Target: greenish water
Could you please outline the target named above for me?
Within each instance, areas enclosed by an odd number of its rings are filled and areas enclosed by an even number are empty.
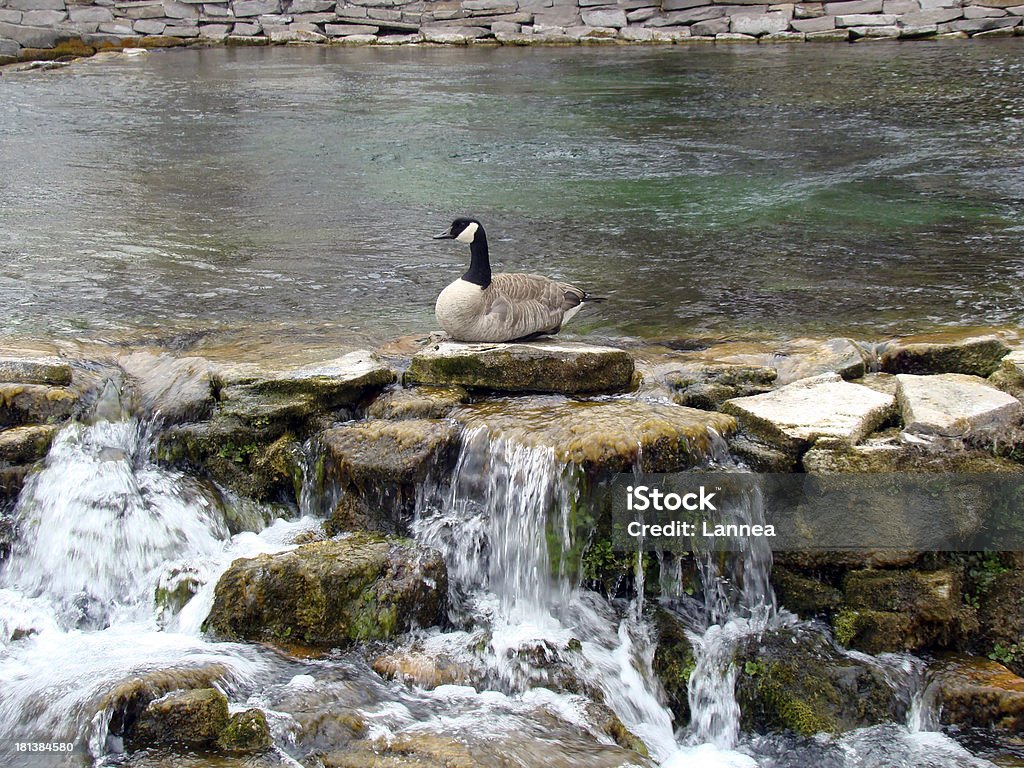
[[[1020,325],[1024,312],[1024,60],[1019,39],[999,42],[614,49],[208,49],[94,60],[57,71],[0,76],[0,302],[6,336],[111,338],[156,332],[168,338],[212,331],[249,334],[271,344],[285,336],[376,341],[435,329],[431,306],[438,291],[465,268],[464,248],[428,239],[457,214],[474,213],[486,223],[496,267],[563,277],[612,300],[573,322],[571,332],[648,337],[850,334],[871,338],[944,326]]]

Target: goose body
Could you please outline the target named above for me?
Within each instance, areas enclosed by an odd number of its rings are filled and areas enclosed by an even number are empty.
[[[491,272],[485,232],[479,222],[471,219],[456,219],[448,231],[435,239],[453,239],[470,245],[472,259],[470,269],[441,292],[436,301],[435,313],[440,326],[455,340],[470,342],[506,342],[555,333],[592,298],[575,286],[535,274]]]

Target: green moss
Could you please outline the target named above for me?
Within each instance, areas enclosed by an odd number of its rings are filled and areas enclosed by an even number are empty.
[[[267,750],[273,745],[267,721],[265,715],[261,710],[254,708],[232,715],[227,727],[222,730],[217,741],[217,746],[224,751],[233,752],[253,752]]]
[[[860,615],[858,611],[844,607],[833,619],[833,632],[836,642],[845,647],[848,647],[857,634]]]

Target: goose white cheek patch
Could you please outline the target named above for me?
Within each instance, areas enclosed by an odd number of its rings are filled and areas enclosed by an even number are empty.
[[[459,242],[466,244],[471,244],[479,227],[478,223],[472,222],[454,239]]]

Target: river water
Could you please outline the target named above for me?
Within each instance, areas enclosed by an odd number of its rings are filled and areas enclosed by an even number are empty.
[[[432,304],[438,291],[465,268],[464,248],[428,239],[458,214],[474,213],[486,223],[497,268],[541,272],[574,281],[613,300],[573,321],[570,332],[641,337],[850,334],[871,338],[944,326],[1015,324],[1024,316],[1024,154],[1024,69],[1018,41],[1007,42],[603,49],[209,49],[94,59],[56,72],[5,74],[0,80],[0,300],[4,336],[109,338],[143,335],[193,347],[216,331],[272,346],[290,339],[365,343],[433,329]]]

